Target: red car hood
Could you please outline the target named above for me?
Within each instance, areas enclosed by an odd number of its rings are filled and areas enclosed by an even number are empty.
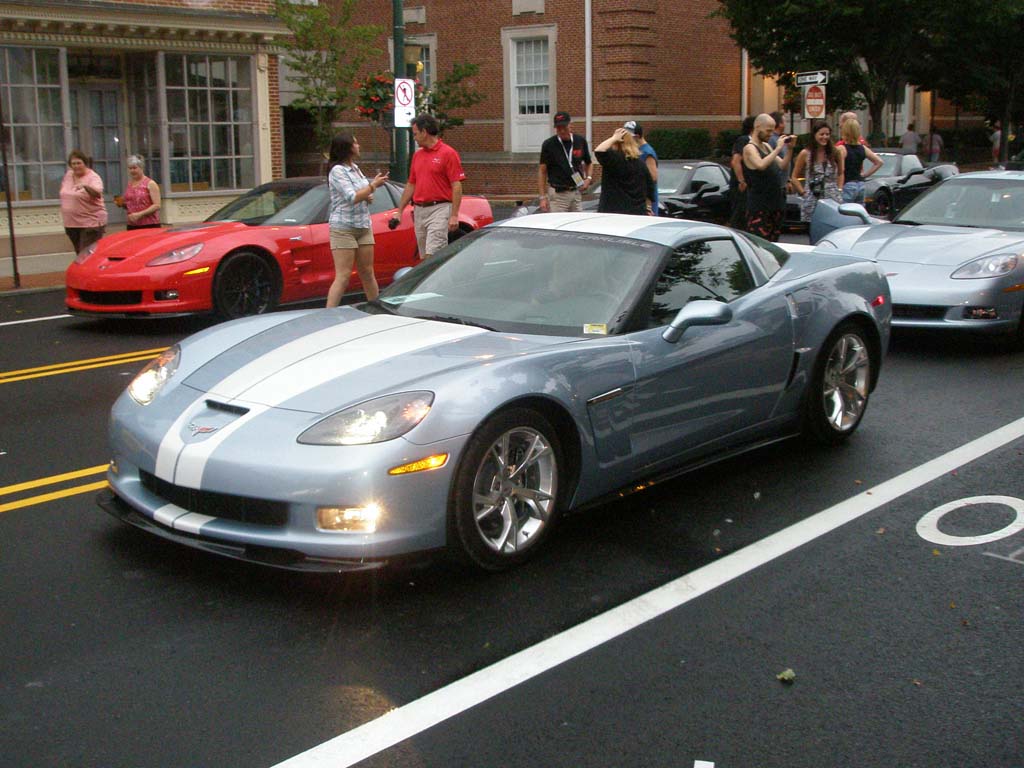
[[[250,229],[250,227],[240,222],[203,222],[203,223],[183,225],[164,229],[146,229],[126,231],[107,236],[100,240],[94,253],[87,261],[97,260],[104,258],[117,260],[138,259],[147,261],[169,251]]]

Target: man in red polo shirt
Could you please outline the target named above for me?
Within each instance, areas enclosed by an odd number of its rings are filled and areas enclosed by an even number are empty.
[[[448,243],[448,233],[457,230],[459,208],[462,196],[462,182],[465,176],[458,153],[438,137],[440,126],[434,115],[420,114],[413,119],[411,126],[413,137],[419,148],[411,158],[409,178],[397,209],[391,220],[399,221],[405,206],[411,202],[414,207],[414,225],[420,258],[429,258]]]

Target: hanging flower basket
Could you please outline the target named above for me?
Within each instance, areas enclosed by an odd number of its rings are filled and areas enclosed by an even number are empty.
[[[388,122],[387,115],[394,110],[393,98],[394,86],[394,77],[390,70],[371,74],[362,80],[356,81],[353,85],[356,90],[356,103],[355,110],[357,114],[376,123],[381,124]],[[416,99],[417,111],[422,106],[425,96],[423,87],[418,78],[414,81],[416,85]]]

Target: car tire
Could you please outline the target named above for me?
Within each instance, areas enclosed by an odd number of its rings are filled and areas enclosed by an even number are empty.
[[[891,192],[883,189],[877,193],[875,201],[875,214],[882,218],[889,218],[893,212],[893,202]]]
[[[849,438],[857,428],[867,407],[875,362],[871,346],[859,324],[847,322],[839,325],[828,338],[816,361],[804,402],[803,425],[804,435],[815,442],[830,445],[838,444]]]
[[[280,282],[276,267],[269,259],[253,251],[239,251],[229,255],[221,261],[213,284],[212,297],[214,310],[219,317],[230,319],[265,313],[272,310],[277,305]]]
[[[497,414],[485,422],[469,440],[455,475],[449,515],[449,548],[457,560],[488,571],[499,571],[518,565],[534,555],[548,535],[560,509],[560,481],[565,462],[561,444],[552,425],[535,410],[524,408],[513,408]]]

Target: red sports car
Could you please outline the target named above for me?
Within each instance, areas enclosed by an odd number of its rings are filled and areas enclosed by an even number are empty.
[[[104,238],[77,257],[66,272],[66,305],[73,314],[112,317],[159,317],[208,312],[231,318],[267,312],[278,305],[325,297],[335,274],[328,234],[329,191],[323,178],[299,178],[276,181],[252,189],[199,224],[121,232]],[[402,186],[389,182],[375,193],[370,207],[375,246],[375,272],[381,287],[391,282],[396,271],[417,261],[411,206],[405,211],[400,225],[391,231],[386,223],[402,195]],[[460,235],[493,222],[491,207],[485,198],[465,195],[460,205]],[[355,294],[363,289],[354,269],[348,289]]]

